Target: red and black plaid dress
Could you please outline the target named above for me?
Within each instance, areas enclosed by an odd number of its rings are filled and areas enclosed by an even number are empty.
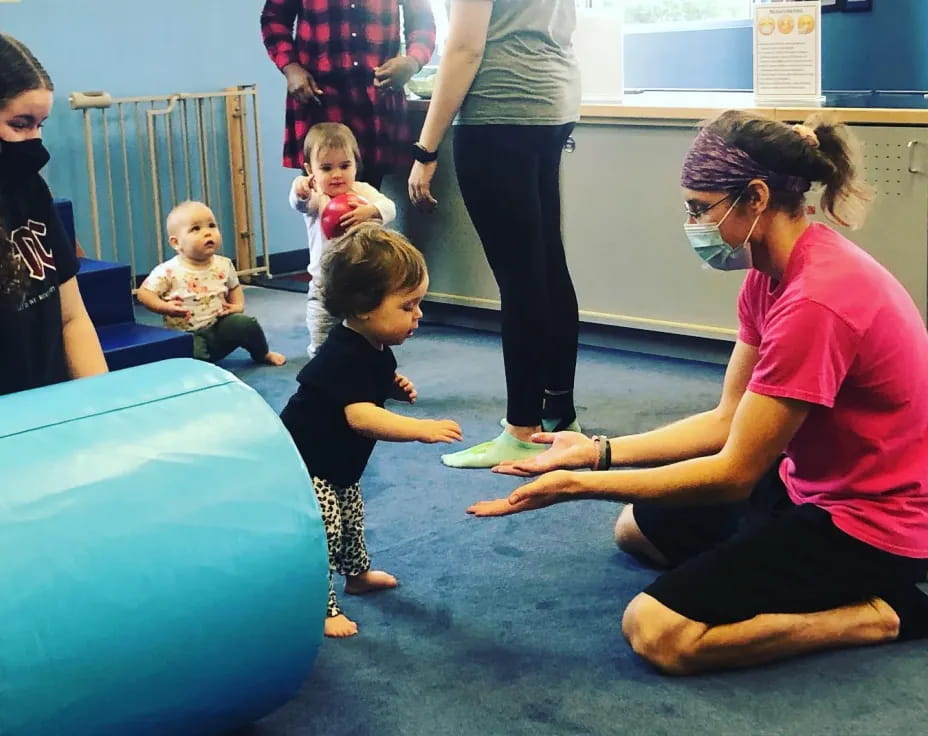
[[[435,26],[429,0],[266,0],[261,16],[262,35],[269,56],[280,70],[294,61],[306,68],[324,92],[321,105],[301,102],[287,95],[283,166],[300,169],[303,163],[302,142],[312,124],[325,121],[342,122],[352,129],[358,140],[364,166],[369,170],[387,171],[409,162],[407,150],[412,137],[406,119],[406,100],[404,90],[374,89],[372,70],[400,52],[400,5],[403,9],[407,54],[424,66],[430,58],[435,46]]]

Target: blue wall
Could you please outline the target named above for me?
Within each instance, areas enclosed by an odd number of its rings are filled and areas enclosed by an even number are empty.
[[[23,40],[45,64],[56,84],[56,108],[46,130],[46,141],[53,155],[48,177],[55,193],[75,200],[79,238],[89,244],[86,175],[80,113],[68,109],[67,96],[70,91],[102,89],[118,96],[212,91],[242,83],[258,83],[269,241],[272,253],[305,248],[305,233],[300,217],[287,207],[286,198],[293,173],[279,165],[283,118],[284,79],[266,56],[260,37],[258,19],[263,0],[160,0],[152,3],[121,0],[24,0],[20,3],[0,3],[0,29]],[[824,16],[824,86],[829,89],[928,89],[928,0],[875,0],[873,13],[835,13]],[[628,35],[626,43],[626,82],[628,87],[751,87],[751,29],[744,27],[711,31]]]
[[[823,88],[827,90],[849,89],[928,90],[928,0],[873,0],[873,12],[823,14]],[[625,69],[625,86],[637,88],[752,88],[752,40],[750,26],[738,28],[721,28],[713,30],[631,34],[626,35]]]

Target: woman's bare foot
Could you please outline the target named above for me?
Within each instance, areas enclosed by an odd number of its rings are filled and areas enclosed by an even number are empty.
[[[397,581],[395,577],[383,571],[370,570],[357,576],[346,576],[345,593],[355,595],[360,595],[379,590],[393,588],[397,587]]]
[[[532,442],[531,436],[542,431],[541,425],[531,426],[519,426],[507,424],[505,428],[508,433],[517,439],[524,442]]]
[[[283,354],[273,351],[269,351],[265,357],[263,362],[276,366],[280,366],[286,364],[286,358]]]
[[[357,623],[349,619],[343,614],[339,614],[335,616],[327,617],[324,624],[324,633],[326,637],[341,638],[346,638],[357,634],[358,628]]]

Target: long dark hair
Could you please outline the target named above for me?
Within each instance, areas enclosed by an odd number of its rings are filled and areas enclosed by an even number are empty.
[[[0,33],[0,108],[4,107],[13,99],[24,92],[39,89],[53,91],[54,87],[48,73],[28,48],[18,40],[8,35]]]
[[[24,92],[40,89],[53,91],[54,87],[48,73],[27,47],[15,38],[5,34],[0,34],[0,109],[4,108],[14,99]],[[0,198],[0,303],[19,303],[26,288],[27,277],[25,264],[15,251],[14,245],[4,224],[6,205]]]

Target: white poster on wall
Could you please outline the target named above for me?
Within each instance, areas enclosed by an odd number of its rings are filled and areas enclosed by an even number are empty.
[[[821,6],[819,0],[757,4],[753,5],[753,29],[754,95],[757,104],[804,104],[818,105],[823,101],[821,79]]]
[[[623,15],[621,4],[617,3],[607,8],[577,8],[577,24],[573,39],[573,44],[581,75],[582,101],[588,103],[621,103],[624,94],[623,33]]]

